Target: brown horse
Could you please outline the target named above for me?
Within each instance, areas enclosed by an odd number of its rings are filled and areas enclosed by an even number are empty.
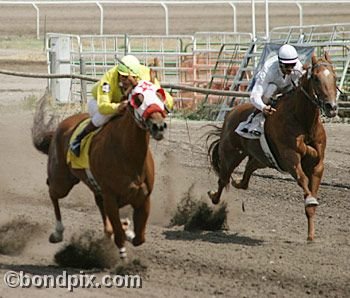
[[[150,210],[150,196],[152,192],[154,183],[154,162],[149,146],[150,135],[156,140],[162,140],[166,128],[164,104],[160,97],[165,94],[162,89],[156,90],[154,87],[153,99],[149,101],[149,97],[141,93],[135,93],[132,98],[120,113],[110,120],[92,139],[89,155],[90,169],[95,180],[91,180],[84,169],[73,169],[66,161],[67,150],[69,150],[69,141],[74,130],[81,121],[87,118],[88,114],[77,114],[62,121],[54,131],[40,131],[41,121],[43,114],[42,102],[34,120],[33,135],[34,146],[40,151],[48,155],[48,174],[47,183],[49,187],[49,194],[54,207],[56,219],[56,227],[49,240],[53,243],[62,241],[64,228],[62,222],[59,204],[59,199],[67,196],[74,185],[82,181],[93,191],[96,203],[102,216],[105,233],[110,236],[114,233],[114,240],[120,251],[121,258],[126,257],[125,244],[126,236],[119,217],[119,208],[130,204],[134,210],[133,217],[135,236],[132,240],[134,246],[141,245],[145,240],[145,229]]]
[[[337,108],[336,101],[337,88],[336,83],[336,76],[329,55],[325,52],[325,57],[318,59],[313,54],[312,58],[312,65],[302,77],[298,88],[289,94],[285,94],[278,102],[276,107],[277,111],[266,119],[264,128],[266,139],[279,166],[284,171],[290,173],[304,192],[305,211],[308,221],[308,240],[313,240],[315,231],[314,226],[314,217],[318,203],[316,198],[324,169],[324,159],[326,144],[326,133],[320,118],[320,110],[324,111],[327,117],[335,117]],[[235,107],[227,114],[222,128],[217,128],[209,134],[208,139],[212,136],[220,136],[209,146],[208,153],[212,166],[219,177],[217,191],[211,191],[207,193],[214,204],[218,204],[223,188],[229,183],[232,172],[244,159],[248,157],[243,177],[239,182],[232,181],[232,185],[237,188],[247,189],[251,175],[257,169],[267,167],[274,167],[265,156],[261,148],[259,140],[246,139],[237,134],[235,130],[239,124],[247,118],[255,108],[249,102]]]

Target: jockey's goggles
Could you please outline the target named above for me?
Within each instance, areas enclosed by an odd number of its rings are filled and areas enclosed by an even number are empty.
[[[288,69],[290,70],[294,68],[296,64],[297,63],[287,63],[289,64],[285,63],[279,62],[280,68],[283,69]]]

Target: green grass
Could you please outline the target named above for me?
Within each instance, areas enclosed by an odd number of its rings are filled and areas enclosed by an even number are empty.
[[[44,46],[43,40],[41,39],[37,40],[36,38],[27,37],[15,36],[3,36],[1,37],[0,38],[0,49],[22,49],[35,50],[42,51]]]

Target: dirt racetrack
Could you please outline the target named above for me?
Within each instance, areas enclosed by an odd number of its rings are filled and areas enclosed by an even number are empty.
[[[205,153],[205,141],[200,138],[206,130],[201,122],[188,122],[172,119],[169,123],[167,138],[159,143],[151,142],[156,161],[156,185],[152,200],[152,210],[147,232],[147,242],[139,248],[127,247],[131,257],[139,259],[147,268],[141,289],[75,289],[74,294],[68,293],[66,289],[9,289],[2,283],[0,297],[61,297],[65,296],[86,297],[111,297],[117,295],[135,297],[205,297],[214,296],[239,297],[349,297],[350,293],[350,242],[349,238],[350,206],[350,145],[349,140],[350,126],[342,124],[327,124],[328,143],[325,174],[319,194],[321,204],[317,210],[316,231],[317,240],[312,244],[306,243],[306,220],[303,209],[302,192],[294,181],[272,170],[260,170],[252,179],[250,187],[247,191],[231,189],[224,194],[223,198],[228,204],[228,231],[194,233],[184,232],[182,227],[169,229],[168,225],[178,203],[185,193],[194,185],[191,197],[209,202],[205,193],[216,186],[216,177],[209,171]],[[9,269],[35,274],[60,274],[63,270],[74,271],[56,266],[52,256],[70,240],[72,235],[82,234],[88,230],[99,231],[102,235],[102,224],[92,196],[84,186],[78,185],[62,203],[63,221],[66,227],[65,243],[54,245],[48,243],[48,236],[54,226],[54,217],[45,182],[46,176],[46,156],[36,152],[31,143],[32,110],[28,108],[29,95],[41,96],[47,81],[1,76],[0,107],[1,111],[0,156],[1,169],[0,180],[0,197],[1,201],[0,218],[0,269],[2,277]],[[94,272],[99,276],[110,273],[106,270]],[[241,201],[245,201],[246,211],[241,210]]]
[[[66,289],[8,288],[3,281],[4,274],[11,270],[36,275],[51,274],[57,276],[65,270],[72,274],[79,274],[79,269],[57,266],[54,261],[54,254],[70,241],[71,237],[92,230],[102,235],[102,224],[92,196],[85,186],[79,185],[61,202],[63,221],[66,228],[64,242],[60,244],[49,244],[48,237],[54,226],[54,216],[46,185],[46,157],[35,150],[31,142],[31,131],[33,116],[31,94],[39,98],[44,92],[47,80],[12,77],[0,75],[0,127],[0,277],[0,297],[217,297],[350,297],[350,124],[326,124],[328,139],[324,177],[319,193],[320,203],[316,218],[316,241],[310,245],[306,241],[307,229],[301,190],[290,178],[270,169],[260,170],[253,176],[249,189],[245,191],[231,188],[221,197],[228,205],[228,230],[221,232],[185,232],[182,227],[168,227],[180,199],[193,187],[191,194],[193,198],[210,203],[206,195],[207,191],[216,187],[217,177],[209,171],[204,140],[202,136],[207,130],[205,123],[170,119],[166,139],[159,143],[151,142],[156,164],[156,184],[152,199],[152,209],[146,236],[146,243],[137,248],[127,245],[130,259],[138,259],[144,265],[142,289],[108,288],[93,289],[79,288],[70,293]],[[31,54],[24,50],[1,49],[0,68],[36,72],[45,72],[45,63],[32,63]],[[90,271],[99,278],[112,271],[106,269]],[[14,61],[23,54],[26,60]],[[245,212],[240,208],[243,200],[245,204]]]

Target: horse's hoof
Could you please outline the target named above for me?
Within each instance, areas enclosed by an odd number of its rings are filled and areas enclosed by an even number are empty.
[[[208,191],[207,193],[213,204],[215,204],[215,205],[219,203],[219,198],[217,198],[217,192],[212,191]]]
[[[238,189],[240,188],[239,185],[240,185],[239,182],[235,181],[237,180],[232,180],[231,183],[232,186]]]
[[[232,186],[238,189],[243,189],[245,190],[249,187],[246,185],[242,185],[242,183],[240,182],[238,182],[234,180],[232,180],[231,183]]]
[[[63,235],[58,235],[54,233],[52,233],[49,238],[49,242],[52,243],[58,243],[63,241]]]
[[[136,237],[134,238],[133,238],[132,242],[133,246],[138,246],[142,245],[145,241],[144,239],[139,239]]]
[[[125,232],[126,238],[127,241],[132,242],[135,237],[135,235],[134,231],[133,231],[129,229],[130,230],[126,230]]]
[[[314,243],[314,237],[312,237],[308,236],[307,239],[307,244],[311,244]]]

